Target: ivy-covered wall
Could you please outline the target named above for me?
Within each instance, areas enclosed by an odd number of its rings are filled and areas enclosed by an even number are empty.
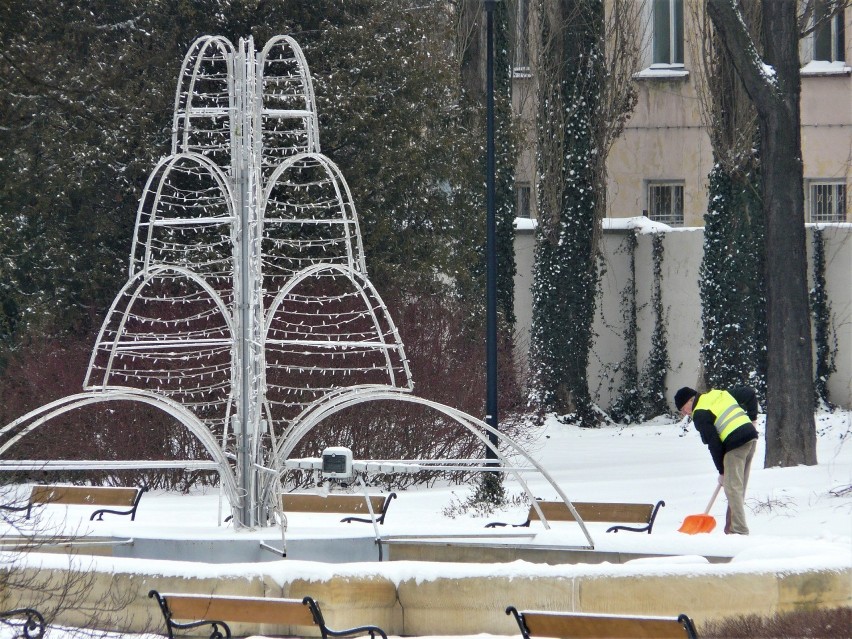
[[[625,321],[624,296],[635,268],[636,368],[640,373],[649,367],[655,323],[654,233],[661,228],[642,218],[606,220],[602,241],[602,272],[597,301],[594,330],[597,335],[588,367],[589,386],[596,404],[609,411],[622,386],[626,341]],[[674,390],[683,385],[700,386],[703,373],[700,360],[702,333],[699,282],[699,270],[703,254],[703,227],[666,230],[662,236],[662,262],[659,267],[661,280],[659,305],[665,318],[666,340],[669,368],[666,378],[666,398],[670,402]],[[819,287],[830,302],[830,317],[820,320],[827,323],[834,356],[834,370],[825,382],[830,403],[852,408],[852,224],[819,225],[824,267],[824,283]],[[532,230],[521,228],[516,231],[515,248],[518,271],[515,278],[515,298],[517,322],[517,346],[521,359],[527,354],[531,316]],[[813,291],[814,263],[814,225],[808,225],[809,275]],[[636,233],[635,248],[628,250],[628,234]]]

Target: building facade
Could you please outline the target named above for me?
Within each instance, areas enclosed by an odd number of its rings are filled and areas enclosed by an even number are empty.
[[[634,75],[639,102],[607,158],[607,213],[600,248],[607,265],[597,301],[594,345],[587,376],[594,399],[603,407],[609,406],[620,384],[619,364],[624,355],[621,298],[632,268],[623,255],[623,234],[639,231],[639,247],[635,256],[638,318],[637,353],[640,368],[649,355],[652,318],[647,315],[652,284],[649,230],[667,232],[663,273],[671,371],[668,380],[671,391],[679,385],[699,385],[702,374],[699,355],[702,336],[698,284],[703,242],[703,220],[708,203],[709,174],[713,165],[713,150],[700,108],[695,48],[688,39],[695,34],[705,0],[643,0],[642,66]],[[852,223],[849,186],[852,176],[852,35],[852,9],[847,9],[804,37],[800,44],[802,90],[801,109],[805,213],[803,223],[808,224],[809,277],[813,277],[811,255],[814,228],[826,228],[827,254],[826,279],[833,312],[837,368],[828,385],[833,402],[852,407]],[[536,210],[534,68],[526,44],[536,20],[529,15],[530,0],[514,0],[517,18],[513,105],[524,124],[526,143],[516,170],[517,211],[515,300],[518,357],[523,361],[528,351]]]
[[[634,75],[639,100],[622,134],[613,146],[607,161],[607,217],[622,218],[641,216],[676,227],[702,226],[707,205],[708,177],[714,161],[709,135],[702,120],[697,78],[698,54],[690,38],[697,38],[704,0],[635,0],[642,3],[642,64]],[[847,9],[804,37],[800,45],[802,88],[801,96],[802,146],[805,185],[806,222],[846,222],[850,219],[850,185],[852,171],[852,34],[852,9]],[[531,65],[529,28],[536,23],[529,15],[530,0],[515,0],[517,36],[513,85],[514,108],[525,124],[528,142],[517,167],[516,197],[519,217],[535,217],[534,106],[534,70]]]

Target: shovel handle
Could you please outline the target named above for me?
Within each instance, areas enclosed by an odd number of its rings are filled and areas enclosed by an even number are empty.
[[[704,512],[705,515],[708,514],[714,503],[722,487],[718,482],[713,494]]]

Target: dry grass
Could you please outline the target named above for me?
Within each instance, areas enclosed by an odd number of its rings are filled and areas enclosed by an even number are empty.
[[[699,630],[698,634],[701,639],[849,639],[852,635],[852,607],[818,610],[806,610],[777,614],[770,617],[762,617],[755,615],[737,616],[714,622],[707,622]]]

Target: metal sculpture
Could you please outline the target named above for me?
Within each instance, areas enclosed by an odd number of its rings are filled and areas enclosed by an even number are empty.
[[[311,76],[299,45],[289,36],[276,36],[257,53],[252,38],[241,39],[235,48],[225,37],[205,36],[193,43],[182,64],[175,103],[171,154],[155,166],[140,197],[127,282],[112,303],[98,335],[84,382],[84,392],[43,406],[0,429],[8,438],[0,447],[0,469],[121,467],[152,468],[215,468],[239,526],[262,525],[277,504],[278,485],[288,458],[304,435],[328,416],[365,401],[414,401],[437,411],[480,437],[499,467],[476,460],[418,461],[429,468],[512,472],[526,489],[519,472],[538,471],[566,499],[554,482],[519,446],[480,420],[452,408],[416,398],[403,344],[386,306],[368,279],[357,215],[348,186],[337,166],[321,153]],[[54,416],[91,404],[111,401],[143,402],[163,410],[190,431],[206,449],[211,460],[95,462],[1,460],[4,451]],[[519,469],[497,452],[498,439],[530,466]]]
[[[280,35],[256,53],[252,39],[241,40],[235,49],[224,37],[205,37],[195,42],[183,62],[175,105],[172,154],[157,165],[145,186],[138,210],[128,283],[116,299],[97,339],[84,387],[104,391],[125,386],[151,388],[190,409],[226,449],[237,450],[237,483],[245,496],[240,521],[252,525],[257,518],[255,505],[269,482],[258,470],[274,464],[263,444],[267,433],[274,442],[287,423],[312,402],[342,385],[374,384],[410,390],[412,385],[402,343],[385,306],[367,278],[358,220],[348,187],[336,165],[321,154],[311,79],[300,47],[293,39]]]

